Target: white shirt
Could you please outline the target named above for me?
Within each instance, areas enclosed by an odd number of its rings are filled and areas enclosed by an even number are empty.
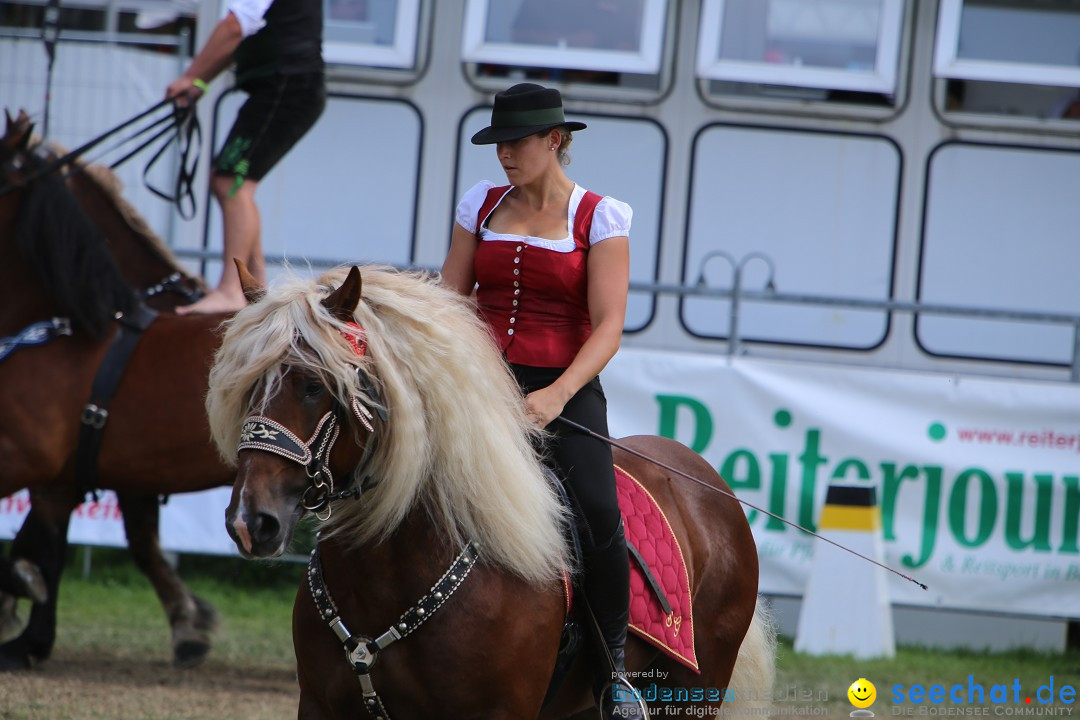
[[[575,245],[573,236],[574,216],[586,190],[575,183],[568,206],[567,237],[557,240],[534,237],[526,237],[510,234],[495,233],[485,227],[477,233],[476,225],[479,212],[490,189],[497,186],[488,181],[481,181],[468,190],[459,202],[455,215],[456,222],[469,232],[478,235],[482,241],[510,240],[523,241],[529,245],[560,252],[573,252]],[[589,238],[590,246],[610,237],[624,236],[629,237],[633,209],[627,204],[605,195],[595,208]]]
[[[230,0],[226,7],[226,14],[231,11],[238,20],[245,38],[254,34],[265,26],[264,15],[275,0]]]

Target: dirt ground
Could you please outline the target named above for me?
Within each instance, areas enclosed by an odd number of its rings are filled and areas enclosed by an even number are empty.
[[[282,665],[270,666],[256,659],[250,665],[234,662],[224,663],[211,658],[195,669],[175,670],[168,661],[148,660],[99,652],[89,653],[67,652],[58,647],[53,657],[30,671],[18,673],[0,673],[0,720],[250,720],[283,720],[296,717],[298,689],[293,670]]]

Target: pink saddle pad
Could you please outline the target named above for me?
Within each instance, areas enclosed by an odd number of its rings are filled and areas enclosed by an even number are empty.
[[[626,537],[638,550],[666,595],[672,609],[672,613],[666,613],[635,559],[630,558],[630,607],[629,630],[692,670],[700,672],[696,658],[689,578],[680,546],[663,512],[649,492],[634,478],[621,468],[616,467],[616,485],[619,505],[623,515]]]

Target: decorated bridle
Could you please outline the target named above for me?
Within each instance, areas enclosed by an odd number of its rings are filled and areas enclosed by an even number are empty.
[[[414,632],[442,607],[467,578],[479,557],[479,543],[469,541],[432,588],[400,617],[397,623],[375,638],[352,634],[347,628],[325,582],[317,543],[310,557],[307,574],[308,586],[319,615],[342,643],[347,660],[357,674],[364,700],[364,706],[373,720],[389,720],[389,714],[374,687],[370,672],[382,650]],[[300,500],[304,509],[313,512],[322,520],[329,519],[331,501],[360,495],[375,484],[369,475],[356,487],[336,492],[328,463],[331,450],[340,432],[340,424],[346,411],[341,402],[335,398],[334,407],[321,418],[309,440],[305,441],[276,420],[259,415],[249,416],[244,422],[238,450],[251,449],[273,453],[302,465],[311,482]],[[356,355],[362,358],[366,353],[365,331],[358,324],[351,322],[346,324],[353,332],[342,333]],[[375,411],[384,424],[389,418],[370,378],[358,367],[359,380],[367,396],[376,403]],[[349,404],[352,412],[370,433],[374,433],[372,412],[354,396]],[[359,466],[365,465],[374,442],[369,439]]]
[[[342,403],[335,398],[333,407],[320,419],[311,437],[306,442],[279,422],[261,415],[251,415],[243,423],[238,450],[250,449],[273,453],[303,466],[311,484],[305,489],[301,501],[302,507],[324,521],[330,517],[331,501],[360,496],[375,484],[371,477],[366,477],[359,485],[335,492],[333,475],[329,466],[329,457],[333,446],[339,435],[346,411]],[[365,392],[375,403],[375,412],[384,424],[388,419],[388,415],[372,381],[362,368],[357,367],[358,378]],[[363,329],[355,321],[346,324],[355,332],[341,332],[357,356],[362,357],[366,354],[366,342]],[[350,410],[369,433],[374,434],[374,413],[354,396],[349,403]],[[374,443],[369,441],[365,446],[361,465],[366,463]]]

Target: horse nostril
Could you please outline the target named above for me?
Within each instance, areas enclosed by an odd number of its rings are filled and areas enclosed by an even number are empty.
[[[276,516],[270,513],[260,512],[255,515],[250,526],[250,530],[251,536],[254,542],[259,544],[268,543],[275,540],[280,532],[281,526]]]

